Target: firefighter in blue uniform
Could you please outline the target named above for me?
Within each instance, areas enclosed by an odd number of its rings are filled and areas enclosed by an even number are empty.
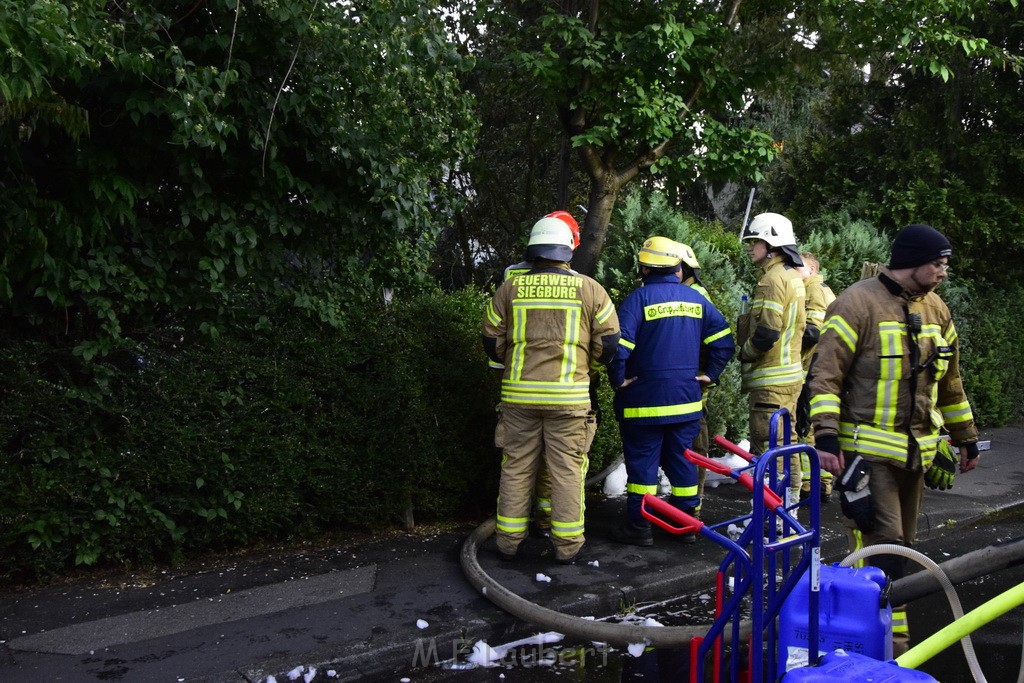
[[[681,282],[682,244],[657,235],[646,240],[637,257],[644,285],[629,294],[619,309],[621,333],[617,355],[608,368],[611,386],[616,390],[614,404],[622,439],[627,475],[627,520],[611,534],[616,542],[648,547],[654,543],[650,525],[639,512],[644,493],[657,494],[659,465],[665,472],[671,485],[670,504],[691,514],[700,506],[697,468],[682,455],[700,430],[703,387],[716,383],[735,351],[732,332],[719,310],[702,294]],[[701,345],[706,346],[706,364],[701,372]]]

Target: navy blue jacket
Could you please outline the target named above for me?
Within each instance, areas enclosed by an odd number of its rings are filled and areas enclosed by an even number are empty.
[[[635,424],[667,424],[699,419],[702,413],[702,390],[696,378],[700,370],[702,345],[707,349],[705,373],[715,383],[736,351],[733,335],[723,315],[709,300],[692,288],[679,282],[676,274],[647,276],[643,286],[630,293],[618,310],[621,335],[615,359],[608,366],[610,384],[617,389],[614,402],[617,418]],[[636,377],[634,382],[620,389],[625,378]]]

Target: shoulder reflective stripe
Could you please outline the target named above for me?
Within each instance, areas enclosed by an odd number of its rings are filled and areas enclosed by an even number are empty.
[[[674,497],[692,497],[698,495],[698,488],[697,484],[692,486],[680,487],[671,487],[670,495]]]
[[[619,342],[620,345],[630,350],[635,349],[635,343],[628,340],[620,337]]]
[[[514,309],[518,308],[552,310],[567,310],[571,309],[582,310],[582,301],[570,299],[518,299],[512,299],[512,305]]]
[[[614,307],[613,303],[609,301],[605,306],[601,308],[596,317],[597,322],[602,324],[608,321],[614,312]]]
[[[687,286],[689,286],[710,301],[710,296],[707,290],[703,286],[695,282]]]
[[[808,321],[823,322],[825,316],[824,311],[809,311],[805,314]]]
[[[958,338],[958,334],[956,330],[955,326],[951,320],[950,322],[949,328],[946,332],[944,336],[948,343],[951,345],[955,344]]]
[[[502,320],[500,316],[496,312],[493,304],[493,300],[488,302],[486,309],[486,313],[488,320],[492,325],[497,326],[501,324]]]
[[[702,404],[701,400],[696,402],[663,406],[625,408],[623,411],[623,418],[629,418],[670,417],[696,414],[701,412]]]
[[[955,424],[968,421],[973,420],[973,413],[969,402],[965,401],[957,404],[946,406],[940,406],[939,409],[941,412],[944,422],[948,424]]]
[[[856,351],[858,340],[858,335],[842,317],[838,315],[833,315],[826,321],[821,333],[823,334],[828,331],[833,331],[848,348],[852,352]]]
[[[657,495],[658,491],[658,484],[650,485],[646,485],[627,482],[626,489],[627,493],[639,494],[641,495],[646,494]]]
[[[727,327],[719,332],[709,336],[703,340],[704,345],[708,345],[717,340],[731,334],[731,329]]]

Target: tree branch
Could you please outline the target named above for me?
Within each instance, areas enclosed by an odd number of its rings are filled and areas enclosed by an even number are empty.
[[[302,39],[300,38],[287,71],[280,85],[273,104],[265,135],[264,145],[264,149],[261,162],[261,173],[265,178],[265,165],[266,157],[269,146],[269,140],[276,109],[284,89],[292,71],[302,44]],[[307,20],[307,24],[311,21],[319,4],[319,0],[316,1]]]
[[[624,183],[635,177],[641,169],[648,168],[665,155],[669,146],[672,142],[673,138],[668,138],[648,150],[637,155],[627,166],[617,173],[618,178]],[[693,90],[686,100],[678,116],[681,117],[690,112],[706,86],[702,80],[696,84]],[[725,27],[731,27],[735,22],[742,4],[743,0],[734,0],[725,19]]]

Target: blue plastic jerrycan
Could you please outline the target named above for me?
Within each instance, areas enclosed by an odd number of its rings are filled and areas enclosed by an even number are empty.
[[[825,655],[816,667],[809,666],[791,670],[782,677],[782,683],[860,683],[867,681],[874,683],[937,683],[936,679],[926,673],[901,667],[893,661],[881,661],[862,655],[837,650]]]
[[[819,569],[818,653],[823,654],[838,650],[885,662],[892,659],[892,613],[887,597],[887,578],[881,569],[870,566],[859,568],[821,565]],[[786,599],[780,611],[778,648],[778,668],[777,675],[808,664],[808,611],[811,586],[808,571],[799,581]]]

